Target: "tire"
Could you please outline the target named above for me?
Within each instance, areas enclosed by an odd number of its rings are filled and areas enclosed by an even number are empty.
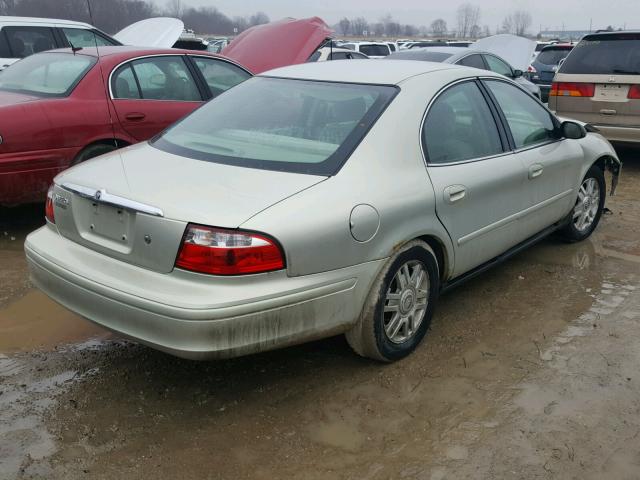
[[[347,341],[354,351],[362,356],[385,362],[398,360],[410,354],[420,343],[428,330],[438,296],[440,287],[438,266],[436,256],[431,248],[424,242],[415,240],[408,243],[387,262],[373,284],[357,323],[354,328],[346,333]],[[411,286],[400,287],[400,276],[410,279]],[[420,266],[427,283],[419,282],[418,266]],[[388,294],[398,298],[389,299]],[[396,311],[386,311],[390,308]]]
[[[572,243],[584,240],[590,236],[598,225],[604,209],[606,193],[606,185],[604,175],[601,169],[594,165],[587,172],[581,184],[575,206],[570,213],[568,224],[559,231],[564,240]]]
[[[99,156],[108,153],[117,149],[115,145],[105,144],[93,144],[83,149],[76,157],[72,163],[72,166],[74,166],[85,161]]]

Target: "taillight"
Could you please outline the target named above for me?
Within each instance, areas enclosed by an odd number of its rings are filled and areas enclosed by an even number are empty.
[[[640,99],[640,85],[632,85],[629,90],[628,97],[628,99]]]
[[[595,84],[587,83],[561,82],[553,82],[551,90],[549,94],[551,96],[560,96],[583,97],[593,97],[595,93]]]
[[[537,73],[537,71],[533,65],[530,65],[527,70],[528,73]]]
[[[55,224],[54,206],[53,197],[54,186],[52,184],[48,190],[46,199],[45,208],[45,216],[47,220],[51,223]]]
[[[275,241],[262,234],[233,230],[229,230],[190,224],[187,228],[176,262],[176,267],[187,270],[202,273],[218,275],[235,275],[259,273],[283,269],[285,265],[283,256],[280,248]]]

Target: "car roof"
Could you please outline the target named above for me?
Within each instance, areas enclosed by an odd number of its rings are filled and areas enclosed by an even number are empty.
[[[545,46],[541,51],[549,50],[557,48],[571,49],[576,45],[572,43],[556,43],[554,44],[550,44]]]
[[[466,47],[444,46],[435,46],[433,47],[425,47],[410,49],[410,51],[434,52],[439,53],[445,53],[453,55],[463,53],[469,52],[473,51]]]
[[[0,16],[0,26],[3,24],[8,23],[31,24],[36,23],[51,24],[64,25],[87,28],[94,28],[93,26],[86,23],[73,21],[69,20],[33,17],[2,16]]]
[[[95,57],[107,57],[119,55],[124,57],[128,57],[150,55],[167,55],[194,54],[225,58],[224,56],[204,51],[183,49],[167,48],[137,47],[133,46],[101,46],[96,49],[96,47],[85,47],[80,50],[74,52],[69,48],[64,48],[51,50],[39,53],[43,54],[50,53],[59,53],[78,54]]]
[[[466,69],[474,72],[477,76],[477,70],[448,64],[408,60],[398,60],[394,62],[393,68],[382,68],[380,62],[362,59],[345,62],[340,61],[332,62],[307,63],[280,68],[261,74],[263,76],[288,78],[308,80],[385,85],[396,85],[413,76],[450,69]]]

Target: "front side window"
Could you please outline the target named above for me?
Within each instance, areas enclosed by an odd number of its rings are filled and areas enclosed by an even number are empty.
[[[47,27],[33,27],[25,26],[23,27],[6,27],[2,30],[6,33],[13,57],[18,58],[23,58],[33,54],[48,50],[55,49],[57,45],[55,41],[52,29]]]
[[[475,82],[466,82],[452,86],[438,97],[432,106],[424,123],[422,135],[429,163],[436,164],[456,162],[496,155],[503,152],[499,134],[494,118],[479,88]]]
[[[521,148],[550,141],[557,138],[555,125],[552,119],[551,114],[528,94],[524,92],[517,87],[508,83],[500,81],[485,81],[486,84],[495,97],[506,119],[514,140],[516,148]]]
[[[118,44],[93,31],[88,29],[64,28],[62,30],[67,40],[72,47],[77,48],[81,48],[107,46],[117,45]]]
[[[254,77],[214,99],[172,127],[152,143],[157,148],[179,155],[205,161],[272,170],[323,175],[332,175],[339,169],[397,92],[395,87],[258,77]]]
[[[26,58],[5,69],[0,76],[0,90],[12,91],[39,96],[54,97],[61,97],[68,96],[78,83],[97,61],[94,57],[83,55],[73,55],[69,53],[44,53]]]
[[[474,54],[465,57],[456,63],[459,65],[466,66],[479,69],[487,69],[483,61],[481,56],[478,54]]]
[[[502,60],[492,55],[485,55],[486,60],[490,71],[509,77],[511,77],[513,74],[510,66]]]
[[[242,69],[228,62],[215,59],[200,57],[191,57],[194,61],[197,67],[203,76],[210,90],[213,97],[217,96],[230,88],[235,86],[251,77],[249,73]]]

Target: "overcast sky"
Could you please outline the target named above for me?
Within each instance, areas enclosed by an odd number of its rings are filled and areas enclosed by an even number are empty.
[[[376,21],[388,12],[399,22],[417,25],[428,25],[436,18],[444,18],[453,27],[455,23],[455,9],[464,1],[404,0],[212,0],[183,0],[184,4],[195,6],[215,6],[228,16],[251,14],[260,10],[265,12],[273,20],[289,16],[298,18],[312,16],[319,16],[329,23],[335,23],[344,16],[350,17],[363,16],[370,21]],[[561,29],[563,22],[567,30],[588,30],[592,18],[594,29],[604,28],[608,25],[623,27],[627,21],[626,28],[640,27],[640,0],[477,0],[471,2],[481,7],[481,26],[488,25],[493,31],[507,13],[518,8],[522,8],[529,11],[533,17],[532,31],[540,28]],[[165,6],[168,0],[154,0],[161,6]]]

